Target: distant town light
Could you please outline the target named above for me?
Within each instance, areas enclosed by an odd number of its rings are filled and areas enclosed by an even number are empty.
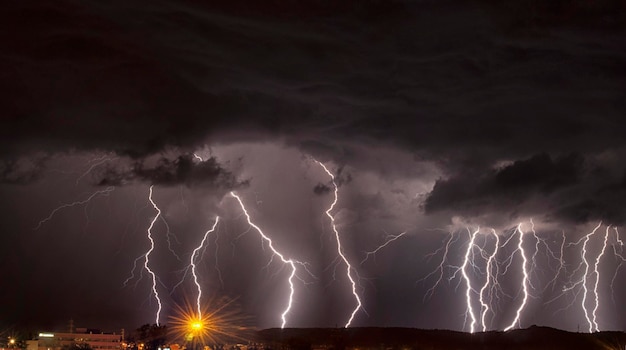
[[[39,333],[39,337],[50,338],[54,337],[54,334],[52,333]]]

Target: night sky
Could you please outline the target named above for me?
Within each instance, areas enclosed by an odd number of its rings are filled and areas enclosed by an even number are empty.
[[[352,326],[392,326],[470,330],[463,271],[467,271],[474,313],[481,313],[479,297],[497,232],[501,247],[496,263],[501,274],[487,318],[487,329],[503,329],[511,323],[522,300],[522,257],[515,250],[522,235],[530,272],[528,303],[517,326],[543,325],[586,332],[589,325],[582,307],[584,286],[598,285],[597,323],[600,331],[626,328],[626,268],[621,270],[626,204],[626,6],[619,0],[577,1],[495,0],[335,1],[177,1],[65,0],[50,2],[23,0],[4,4],[0,16],[0,248],[0,328],[65,329],[70,317],[77,326],[115,330],[154,323],[157,307],[142,259],[150,244],[146,232],[156,213],[147,196],[152,185],[154,201],[163,213],[151,231],[156,245],[149,258],[163,303],[162,323],[174,315],[176,306],[196,299],[195,284],[186,269],[191,253],[219,215],[217,231],[209,235],[197,263],[204,301],[233,298],[237,309],[256,328],[279,327],[287,299],[289,270],[248,223],[231,191],[239,194],[251,217],[285,257],[307,263],[309,274],[299,265],[287,327],[332,327],[345,325],[355,304],[326,211],[334,200],[334,184],[316,159],[334,174],[339,196],[332,213],[364,307],[356,313]],[[461,270],[472,232],[479,228],[472,263]],[[581,248],[587,248],[588,274],[581,262]],[[375,254],[366,254],[405,231]],[[442,269],[438,270],[448,244],[449,250]],[[440,275],[441,283],[429,293]]]

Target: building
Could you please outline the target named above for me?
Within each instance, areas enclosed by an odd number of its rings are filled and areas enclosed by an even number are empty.
[[[37,350],[70,350],[76,346],[87,345],[94,350],[121,350],[121,344],[122,336],[118,334],[104,333],[94,330],[89,330],[85,328],[76,328],[75,332],[68,333],[58,332],[43,332],[39,333]]]

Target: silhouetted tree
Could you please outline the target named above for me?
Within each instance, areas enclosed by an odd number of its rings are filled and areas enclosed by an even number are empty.
[[[166,325],[165,325],[146,324],[137,329],[137,342],[144,344],[144,350],[156,350],[160,347],[164,347],[164,345],[168,343],[167,334],[167,329]]]

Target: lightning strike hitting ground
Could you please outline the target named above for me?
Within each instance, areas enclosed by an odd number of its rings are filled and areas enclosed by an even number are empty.
[[[213,225],[210,230],[206,231],[198,247],[193,250],[190,258],[190,262],[191,270],[196,287],[198,292],[196,301],[197,309],[198,314],[197,315],[198,319],[202,319],[202,312],[201,303],[202,291],[201,286],[198,280],[198,277],[196,271],[196,266],[195,261],[199,251],[201,250],[205,243],[209,234],[215,231],[219,222],[219,216],[217,216]]]
[[[295,290],[293,279],[296,275],[296,263],[303,264],[303,263],[290,259],[286,259],[283,254],[282,254],[274,248],[272,240],[255,224],[251,220],[250,216],[245,207],[242,200],[238,195],[233,192],[230,192],[230,195],[235,198],[238,202],[243,212],[246,217],[248,224],[252,227],[259,233],[263,240],[267,242],[269,247],[275,256],[278,256],[283,263],[291,267],[291,272],[288,281],[290,289],[289,297],[287,306],[281,315],[281,328],[284,328],[287,322],[287,316],[292,307]]]
[[[403,236],[408,232],[404,231],[399,234],[395,235],[388,235],[386,241],[375,249],[371,251],[367,252],[365,258],[361,261],[360,265],[364,265],[362,264],[372,255],[376,256],[375,255],[378,251],[387,246],[387,245]]]
[[[34,230],[38,230],[44,224],[53,218],[55,214],[59,211],[63,209],[81,205],[85,205],[91,202],[92,199],[100,195],[104,196],[108,196],[115,188],[111,186],[102,190],[96,191],[91,194],[87,199],[81,201],[77,201],[70,203],[64,204],[56,208],[52,211],[50,213],[46,218],[42,219],[34,229]]]
[[[524,233],[521,228],[521,223],[517,225],[517,230],[519,233],[519,237],[518,246],[517,250],[519,250],[522,260],[522,274],[523,272],[522,287],[523,299],[521,304],[517,310],[516,315],[514,319],[510,325],[503,330],[505,331],[510,330],[520,323],[520,319],[521,313],[525,307],[528,299],[529,294],[528,290],[529,282],[529,275],[527,267],[527,262],[528,262],[525,251],[523,246],[523,242]]]
[[[485,283],[481,289],[479,293],[479,297],[481,306],[481,317],[480,317],[483,333],[487,330],[486,320],[486,316],[490,309],[489,307],[489,303],[485,302],[484,295],[488,289],[490,284],[497,285],[497,280],[496,282],[492,274],[492,270],[494,267],[494,261],[497,269],[497,261],[495,261],[499,248],[499,237],[495,230],[491,229],[492,233],[496,240],[494,249],[491,255],[489,255],[485,271],[486,271],[486,276]],[[492,284],[492,280],[495,282]],[[497,277],[497,270],[496,275]]]
[[[594,307],[592,311],[592,321],[596,332],[599,331],[597,320],[597,312],[599,305],[599,301],[598,288],[600,277],[600,273],[598,268],[601,260],[605,252],[607,245],[609,234],[610,226],[607,226],[605,234],[601,251],[598,255],[594,267],[595,280],[594,289],[594,294],[595,298],[594,303]]]
[[[334,217],[331,213],[338,200],[338,187],[335,181],[335,177],[327,168],[324,164],[316,160],[314,161],[321,166],[331,179],[334,189],[334,199],[330,206],[325,212],[330,220],[332,229],[335,235],[337,246],[337,252],[345,264],[346,266],[346,274],[351,284],[352,292],[357,304],[344,327],[346,328],[350,326],[356,314],[362,308],[362,303],[356,289],[356,282],[352,275],[352,266],[344,254],[339,233],[336,227]]]
[[[149,260],[151,252],[155,249],[155,243],[152,234],[152,230],[155,223],[158,219],[161,214],[161,211],[152,198],[153,192],[153,186],[150,186],[149,193],[149,200],[153,206],[157,213],[152,220],[148,228],[147,233],[147,237],[150,242],[150,246],[149,250],[145,253],[144,258],[144,267],[147,272],[151,275],[152,281],[152,291],[156,300],[158,304],[158,308],[156,314],[156,318],[155,323],[157,326],[160,325],[160,313],[162,309],[162,305],[157,288],[157,278],[155,273],[150,269],[149,264]]]
[[[592,231],[580,239],[584,241],[581,251],[581,255],[582,263],[585,267],[584,273],[582,279],[578,283],[582,283],[583,294],[583,298],[581,304],[584,314],[589,326],[589,333],[593,332],[593,323],[589,315],[589,312],[586,306],[587,294],[588,294],[587,283],[587,277],[589,273],[589,268],[590,264],[586,257],[587,253],[587,245],[590,239],[600,227],[603,224],[600,222]]]
[[[469,315],[471,319],[470,326],[470,333],[475,333],[475,325],[477,322],[476,316],[473,309],[471,299],[471,294],[474,290],[471,286],[471,282],[468,274],[467,273],[467,268],[470,263],[472,259],[471,255],[479,229],[477,229],[471,234],[471,238],[469,243],[464,257],[463,263],[460,269],[462,276],[466,283],[466,302],[467,308],[466,315]]]
[[[573,300],[567,305],[554,313],[568,309],[577,302],[579,294],[583,294],[581,304],[590,332],[600,331],[598,323],[598,311],[601,299],[599,291],[601,280],[600,264],[605,255],[610,243],[618,264],[610,284],[611,288],[623,263],[626,262],[626,258],[623,254],[623,242],[620,238],[617,227],[607,225],[600,252],[593,257],[594,263],[590,260],[589,243],[603,223],[600,223],[591,231],[575,242],[567,243],[565,232],[561,231],[561,239],[552,241],[560,246],[553,249],[549,241],[536,232],[534,222],[530,220],[530,228],[534,241],[534,251],[531,256],[524,246],[529,244],[524,239],[527,234],[522,228],[522,223],[518,223],[510,236],[503,242],[495,230],[490,229],[496,241],[492,251],[485,248],[488,242],[486,238],[482,245],[477,243],[478,230],[472,231],[468,228],[469,238],[461,266],[445,265],[452,245],[456,240],[452,232],[442,247],[426,257],[431,257],[443,250],[443,257],[437,268],[419,281],[423,281],[436,274],[438,275],[437,281],[426,293],[424,300],[432,294],[443,278],[445,267],[453,268],[453,274],[447,278],[449,282],[461,275],[458,286],[465,284],[466,321],[470,322],[470,332],[475,332],[477,323],[483,331],[487,331],[487,316],[490,312],[496,318],[496,309],[500,301],[500,294],[514,300],[516,298],[503,292],[498,279],[505,275],[511,266],[520,266],[522,274],[522,280],[520,292],[522,299],[513,320],[503,331],[507,331],[519,326],[522,314],[526,308],[533,289],[540,293],[545,293],[551,285],[554,293],[559,276],[570,276],[570,280],[563,287],[557,296],[543,303],[545,306],[574,291]],[[531,272],[540,268],[542,263],[541,256],[544,250],[548,259],[547,264],[554,260],[558,265],[550,269],[554,274],[541,289],[536,289],[531,282]],[[568,271],[565,258],[566,247],[580,246],[580,264],[572,271]],[[472,287],[471,268],[486,277],[479,292]],[[504,249],[517,238],[517,246],[501,262],[498,257]],[[480,305],[480,317],[477,319],[472,300],[472,294],[477,294]],[[477,262],[477,257],[486,260],[484,271]],[[535,284],[547,278],[538,275]],[[608,242],[613,232],[615,232],[614,243]],[[571,276],[581,275],[580,279],[572,281]],[[520,265],[516,264],[518,252],[521,258]]]

